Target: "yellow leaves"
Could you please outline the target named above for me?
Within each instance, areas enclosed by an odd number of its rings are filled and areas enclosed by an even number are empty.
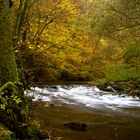
[[[102,38],[100,41],[100,42],[103,46],[107,46],[108,44],[107,40],[106,40]]]
[[[29,24],[29,26],[30,24],[28,36],[29,34],[29,44],[27,40],[26,44],[27,48],[27,53],[31,54],[35,53],[34,61],[31,63],[35,63],[34,66],[36,67],[36,71],[42,70],[47,76],[49,75],[50,76],[54,74],[57,75],[60,71],[64,69],[69,70],[70,67],[71,71],[71,72],[75,72],[75,76],[78,73],[82,73],[81,71],[87,70],[86,69],[83,65],[83,61],[84,63],[88,59],[87,55],[89,56],[91,55],[88,55],[90,51],[89,46],[92,48],[92,42],[89,41],[89,35],[87,38],[87,33],[85,30],[85,25],[81,24],[79,21],[79,10],[73,0],[39,0],[39,5],[34,5],[34,9],[33,7],[30,14]],[[50,75],[49,74],[49,70],[50,72],[51,70]],[[41,71],[41,75],[43,75],[42,73]],[[39,66],[41,65],[42,67]],[[48,73],[45,72],[47,71]],[[34,74],[37,75],[39,74]]]
[[[42,19],[38,21],[41,23],[43,23],[46,22]]]
[[[60,2],[58,6],[62,9],[66,9],[73,10],[73,7],[74,9],[75,5],[73,5],[71,0],[63,0],[62,2],[61,0],[61,4]]]

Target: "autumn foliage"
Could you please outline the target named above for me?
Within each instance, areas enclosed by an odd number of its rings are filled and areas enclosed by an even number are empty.
[[[25,0],[25,2],[20,4],[23,10],[19,9],[20,12],[16,21],[17,25],[16,31],[17,31],[15,44],[16,48],[15,50],[17,57],[17,62],[19,67],[22,79],[33,82],[46,83],[52,81],[85,81],[101,79],[108,80],[116,80],[125,79],[133,77],[131,73],[136,73],[135,78],[139,77],[139,62],[140,56],[136,55],[139,50],[138,30],[139,22],[137,3],[135,0],[127,4],[127,0],[123,2],[119,0],[109,2],[104,0],[102,0],[102,6],[99,1],[71,0],[35,0],[29,1]],[[119,74],[113,75],[114,71]],[[25,75],[24,79],[22,76]]]

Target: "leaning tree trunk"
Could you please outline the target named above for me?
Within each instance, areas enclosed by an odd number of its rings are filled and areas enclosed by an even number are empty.
[[[10,81],[15,82],[13,81],[18,81],[18,72],[16,63],[15,59],[14,50],[12,44],[12,22],[11,24],[12,20],[10,19],[12,19],[9,7],[9,0],[0,0],[0,86],[1,86],[7,82]]]

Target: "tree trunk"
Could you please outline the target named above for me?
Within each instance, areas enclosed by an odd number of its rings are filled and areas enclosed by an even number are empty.
[[[13,30],[11,24],[12,26],[12,19],[9,7],[9,0],[0,0],[0,86],[1,86],[7,82],[10,81],[15,82],[13,81],[18,81],[18,73],[17,66],[16,64],[14,51],[12,43]]]

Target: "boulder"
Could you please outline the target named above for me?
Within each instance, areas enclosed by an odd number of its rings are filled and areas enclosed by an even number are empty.
[[[80,131],[85,131],[87,127],[87,124],[85,124],[77,122],[72,122],[68,123],[64,124],[64,125],[73,130]]]
[[[106,83],[105,84],[97,85],[97,89],[98,88],[103,91],[110,92],[114,92],[114,91],[113,87]]]

